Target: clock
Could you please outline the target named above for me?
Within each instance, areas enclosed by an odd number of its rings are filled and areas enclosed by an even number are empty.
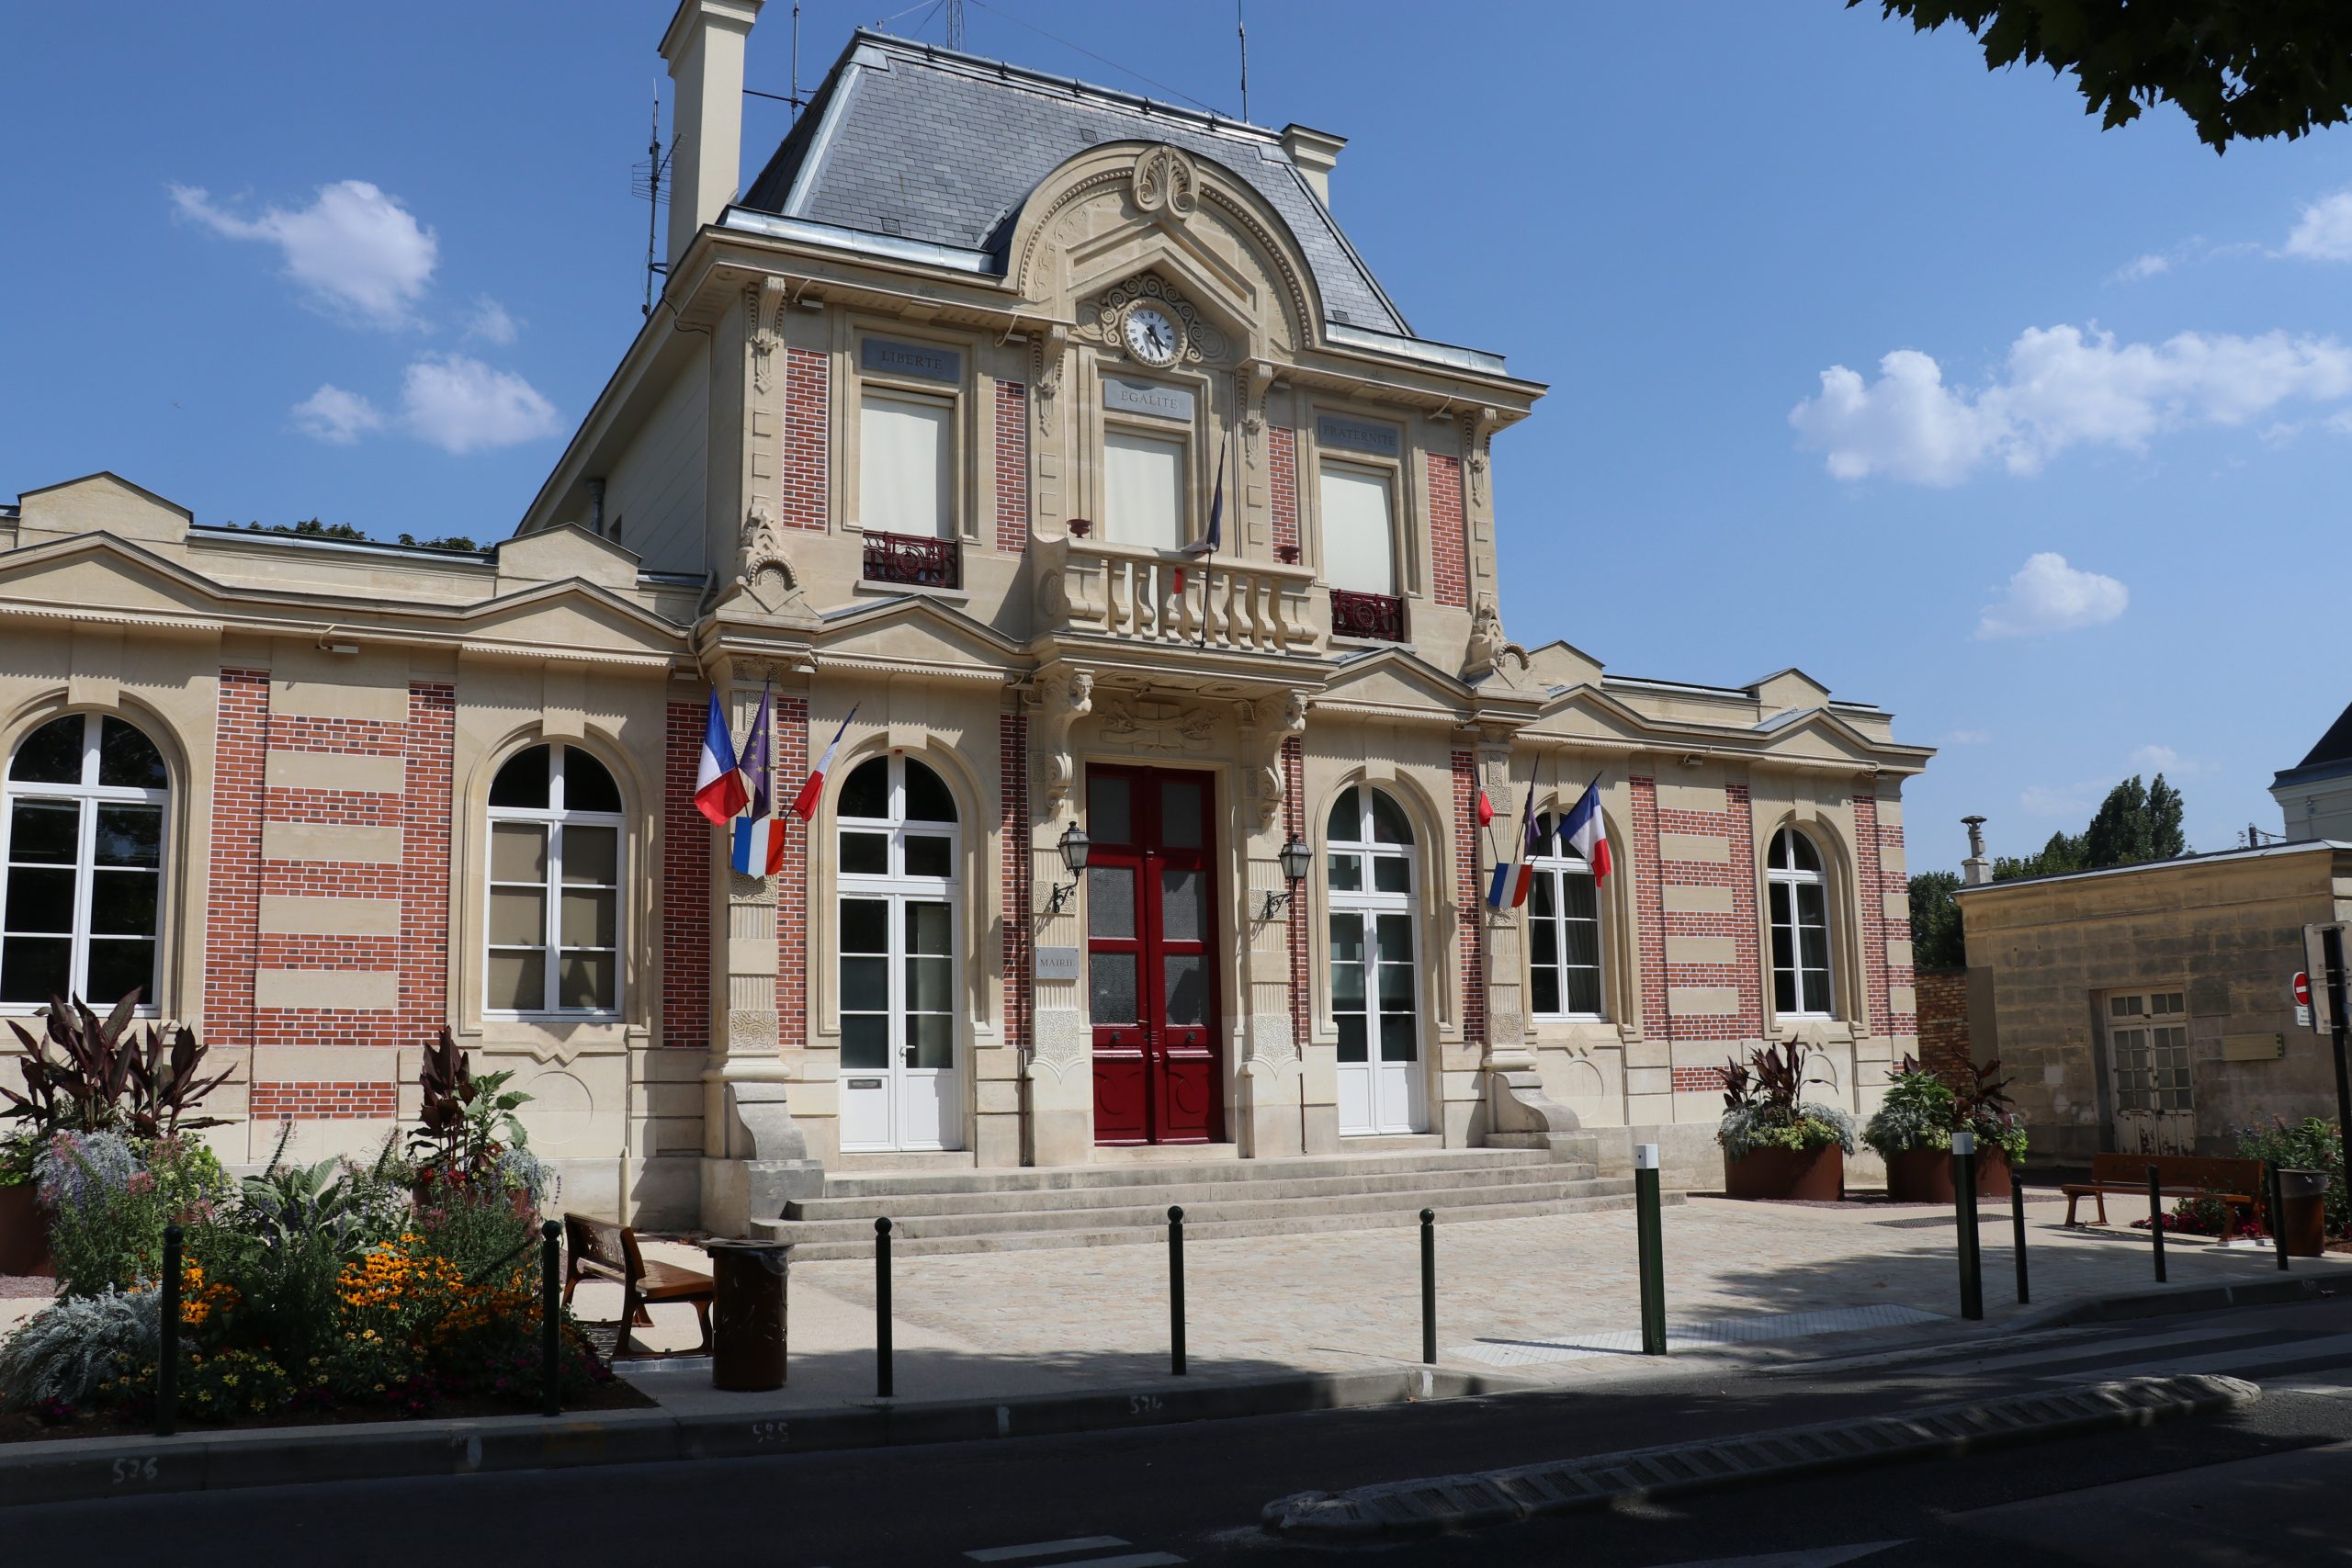
[[[1129,310],[1123,323],[1123,338],[1127,350],[1138,360],[1161,367],[1175,363],[1182,344],[1181,329],[1164,310],[1148,304],[1137,304]]]

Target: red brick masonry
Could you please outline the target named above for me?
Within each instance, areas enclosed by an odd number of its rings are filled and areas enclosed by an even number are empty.
[[[357,1119],[390,1119],[397,1114],[397,1084],[390,1082],[256,1082],[251,1085],[249,1117],[253,1122]]]

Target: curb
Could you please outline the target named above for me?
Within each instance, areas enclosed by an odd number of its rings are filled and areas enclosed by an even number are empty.
[[[820,1410],[752,1409],[732,1414],[680,1416],[657,1408],[550,1419],[530,1416],[192,1433],[175,1436],[65,1439],[0,1446],[0,1508],[92,1499],[345,1481],[445,1476],[543,1469],[721,1460],[827,1450],[1057,1435],[1520,1392],[1532,1385],[1511,1378],[1415,1366],[1392,1371],[1302,1375],[1095,1393],[1031,1395],[995,1401],[882,1403]]]
[[[2269,1279],[2261,1282],[2163,1289],[2092,1298],[2028,1316],[2003,1327],[2010,1331],[2046,1329],[2247,1307],[2300,1303],[2335,1295],[2336,1285],[2352,1281],[2352,1271],[2331,1269],[2324,1273]]]
[[[1861,1466],[1990,1450],[2099,1430],[2147,1426],[2157,1420],[2228,1409],[2260,1398],[2258,1386],[2234,1377],[2184,1375],[2119,1380],[2072,1390],[2016,1395],[1987,1402],[1961,1402],[1898,1416],[1824,1423],[1514,1468],[1374,1484],[1342,1493],[1303,1492],[1268,1503],[1261,1517],[1267,1531],[1287,1537],[1337,1542],[1434,1535],[1601,1507],[1634,1499],[1691,1495]]]

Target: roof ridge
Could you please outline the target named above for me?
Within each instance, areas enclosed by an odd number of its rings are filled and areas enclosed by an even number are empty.
[[[1139,112],[1189,121],[1214,133],[1247,133],[1245,138],[1279,147],[1281,131],[1211,109],[1193,108],[1149,96],[1005,61],[949,49],[860,27],[852,31],[851,51],[865,43],[934,68],[958,66],[1013,85],[1056,92],[1076,97],[1102,99],[1108,107],[1126,107]]]

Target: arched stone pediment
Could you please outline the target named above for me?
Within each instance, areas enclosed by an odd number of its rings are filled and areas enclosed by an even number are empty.
[[[1249,338],[1241,352],[1253,355],[1272,346],[1293,352],[1311,344],[1324,310],[1312,272],[1290,226],[1255,189],[1216,162],[1164,143],[1129,141],[1094,146],[1066,162],[1039,182],[1022,206],[1008,244],[1008,270],[1023,298],[1078,321],[1090,320],[1086,300],[1134,276],[1158,271],[1207,310],[1233,315]]]

